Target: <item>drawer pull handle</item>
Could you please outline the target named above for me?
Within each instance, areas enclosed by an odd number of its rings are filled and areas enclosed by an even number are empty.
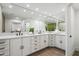
[[[4,44],[6,42],[0,42],[0,44]]]
[[[0,48],[0,50],[2,50],[6,48],[4,47],[2,48]]]
[[[0,56],[4,55],[6,53],[2,53],[1,55],[0,53]]]
[[[43,41],[46,43],[46,40]]]
[[[37,48],[34,49],[37,50]]]
[[[37,45],[36,43],[35,45]]]
[[[35,42],[37,42],[36,40]]]
[[[62,43],[62,41],[59,42]]]
[[[24,49],[24,46],[21,46],[20,49]]]

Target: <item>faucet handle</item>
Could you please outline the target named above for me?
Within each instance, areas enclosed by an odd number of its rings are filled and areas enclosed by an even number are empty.
[[[20,34],[23,35],[23,33]]]
[[[16,36],[18,36],[18,33],[16,33]]]

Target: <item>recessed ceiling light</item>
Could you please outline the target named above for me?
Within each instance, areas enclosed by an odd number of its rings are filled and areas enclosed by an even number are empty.
[[[34,14],[34,12],[31,12],[31,14]]]
[[[52,16],[55,18],[56,18],[56,16]]]
[[[46,17],[45,15],[44,17]]]
[[[64,7],[62,10],[63,11],[65,11]]]
[[[16,19],[19,19],[19,17],[16,17]]]
[[[52,14],[49,14],[49,16],[52,16]]]
[[[24,11],[25,12],[26,12],[25,8]]]
[[[12,8],[14,6],[10,5],[9,4],[9,8]]]
[[[34,9],[37,11],[40,9],[38,8]]]
[[[43,16],[41,14],[38,16]]]
[[[47,12],[44,13],[47,14]]]
[[[29,3],[28,5],[27,3],[26,7],[30,7]]]

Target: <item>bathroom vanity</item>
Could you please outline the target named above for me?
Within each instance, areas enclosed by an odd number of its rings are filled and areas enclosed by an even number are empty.
[[[35,52],[43,49],[47,47],[54,47],[64,50],[66,50],[66,42],[65,44],[66,40],[65,42],[66,38],[66,34],[64,33],[59,33],[61,34],[55,33],[48,33],[44,34],[38,34],[28,35],[14,36],[15,35],[11,36],[4,36],[0,37],[0,55],[2,56],[6,55],[4,56],[22,56],[29,55]]]

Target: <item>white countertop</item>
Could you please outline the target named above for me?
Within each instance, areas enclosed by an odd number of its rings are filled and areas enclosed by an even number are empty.
[[[27,37],[32,36],[45,35],[53,34],[58,35],[66,35],[66,33],[62,32],[53,32],[51,33],[38,34],[34,34],[26,35],[19,36],[13,35],[15,36],[11,35],[12,36],[8,35],[4,36],[6,35],[3,36],[0,36],[0,40],[3,39],[14,39],[22,37]]]

